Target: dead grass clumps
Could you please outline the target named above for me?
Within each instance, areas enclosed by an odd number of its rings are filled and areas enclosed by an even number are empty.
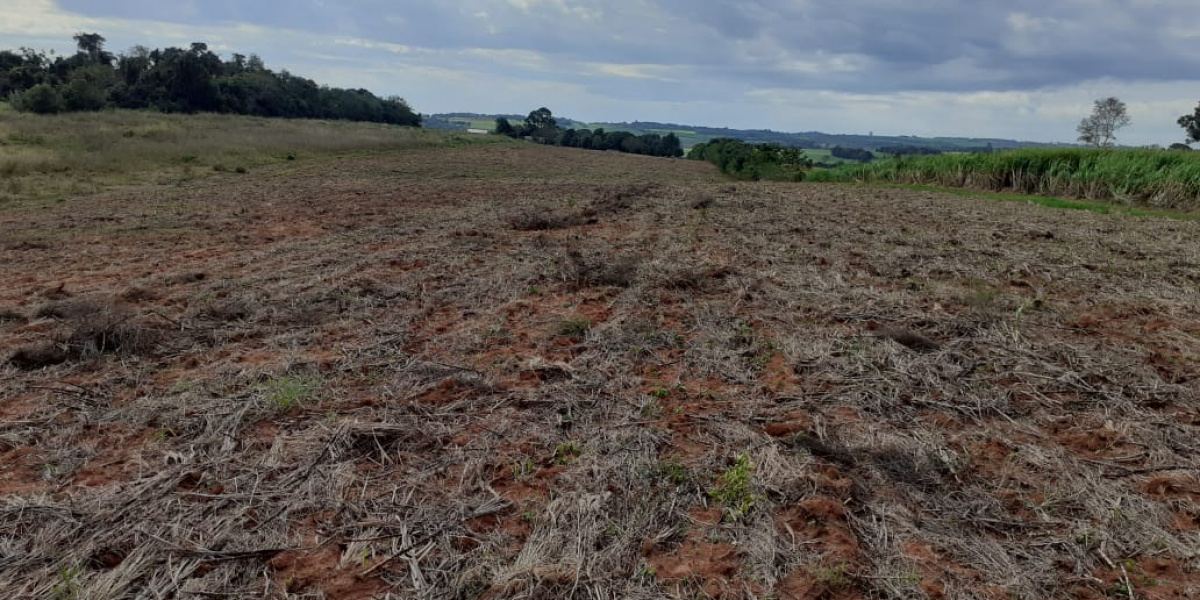
[[[133,286],[120,293],[119,298],[124,301],[131,303],[138,303],[156,300],[160,298],[159,294],[141,287]]]
[[[13,365],[26,371],[105,354],[123,353],[136,355],[149,353],[164,338],[165,332],[143,320],[126,305],[110,299],[81,298],[47,304],[36,312],[37,318],[48,318],[63,321],[66,329],[52,340],[18,349],[8,360]]]
[[[700,268],[684,268],[667,274],[661,280],[660,285],[666,289],[695,292],[708,290],[717,283],[733,275],[735,270],[728,266],[712,266]]]
[[[239,299],[227,299],[204,302],[200,303],[191,313],[191,317],[200,320],[219,323],[242,321],[252,316],[255,312],[254,308],[247,302]]]
[[[567,212],[545,211],[537,212],[528,210],[511,214],[506,219],[509,228],[518,231],[545,231],[563,229],[580,226],[596,222],[581,212]]]
[[[652,183],[623,185],[612,188],[598,190],[597,198],[591,203],[591,210],[600,215],[614,215],[626,212],[636,207],[636,201],[646,199],[659,189],[659,185]]]
[[[907,329],[897,328],[884,328],[876,331],[877,336],[886,338],[917,352],[933,352],[941,349],[941,344],[919,333]]]
[[[592,321],[585,316],[577,315],[564,319],[556,324],[555,331],[557,336],[564,337],[585,337],[592,327]]]
[[[22,314],[12,309],[0,309],[0,323],[9,323],[7,322],[23,323],[27,321],[26,317]]]
[[[62,348],[58,344],[46,342],[18,349],[8,360],[11,365],[22,370],[34,370],[63,363],[70,359],[70,355]]]
[[[600,256],[589,256],[577,250],[568,250],[563,268],[562,279],[571,282],[580,287],[631,287],[636,281],[642,261],[633,256],[620,256],[611,258]]]

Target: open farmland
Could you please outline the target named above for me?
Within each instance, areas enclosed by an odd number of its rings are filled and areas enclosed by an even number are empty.
[[[0,203],[0,587],[12,598],[953,598],[1185,599],[1200,596],[1200,303],[1200,223],[1063,211],[911,190],[808,184],[730,183],[707,163],[524,145],[415,148],[372,156],[288,162],[161,185],[119,188],[54,203]]]

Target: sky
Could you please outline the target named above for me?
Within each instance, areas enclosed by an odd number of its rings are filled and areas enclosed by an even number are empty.
[[[225,57],[234,52],[260,55],[270,69],[285,69],[327,85],[368,89],[380,95],[400,95],[421,113],[466,112],[524,114],[544,105],[558,115],[586,121],[657,121],[710,126],[858,134],[991,137],[1051,142],[1075,142],[1075,128],[1098,98],[1116,96],[1127,103],[1133,124],[1117,133],[1121,145],[1168,144],[1184,140],[1176,120],[1200,104],[1200,15],[1195,0],[456,0],[58,0],[0,0],[0,48],[28,47],[73,52],[72,35],[80,31],[102,33],[110,51],[121,52],[133,46],[164,47],[202,41]]]

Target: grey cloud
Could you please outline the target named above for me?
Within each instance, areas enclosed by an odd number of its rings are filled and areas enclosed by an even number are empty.
[[[978,0],[558,0],[464,0],[453,3],[425,0],[400,3],[384,0],[312,0],[248,3],[232,0],[202,0],[146,4],[138,0],[62,0],[63,7],[83,14],[205,23],[246,22],[257,25],[346,35],[437,50],[478,48],[526,50],[543,54],[553,61],[616,63],[655,63],[676,67],[685,82],[868,92],[919,91],[1030,90],[1104,78],[1169,81],[1200,76],[1200,59],[1192,50],[1195,41],[1169,35],[1169,31],[1193,14],[1192,2],[1181,0],[1138,1],[1130,0],[1011,0],[1003,3]],[[815,57],[850,56],[859,70],[793,68]],[[637,81],[622,84],[632,91],[648,84]]]

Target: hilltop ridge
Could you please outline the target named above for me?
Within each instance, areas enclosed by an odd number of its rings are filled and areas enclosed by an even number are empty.
[[[585,122],[557,116],[560,127],[631,131],[635,134],[654,133],[675,133],[686,148],[721,137],[740,139],[752,143],[777,143],[787,146],[815,149],[841,147],[861,148],[874,151],[884,148],[900,146],[916,146],[947,152],[1009,149],[1039,147],[1072,147],[1072,144],[1035,142],[995,138],[892,136],[864,134],[833,134],[816,131],[796,132],[783,132],[766,129],[740,129],[644,121],[622,122]],[[524,119],[524,114],[441,113],[427,116],[424,123],[426,127],[438,129],[463,130],[470,128],[491,129],[495,119],[501,117],[517,121]]]

